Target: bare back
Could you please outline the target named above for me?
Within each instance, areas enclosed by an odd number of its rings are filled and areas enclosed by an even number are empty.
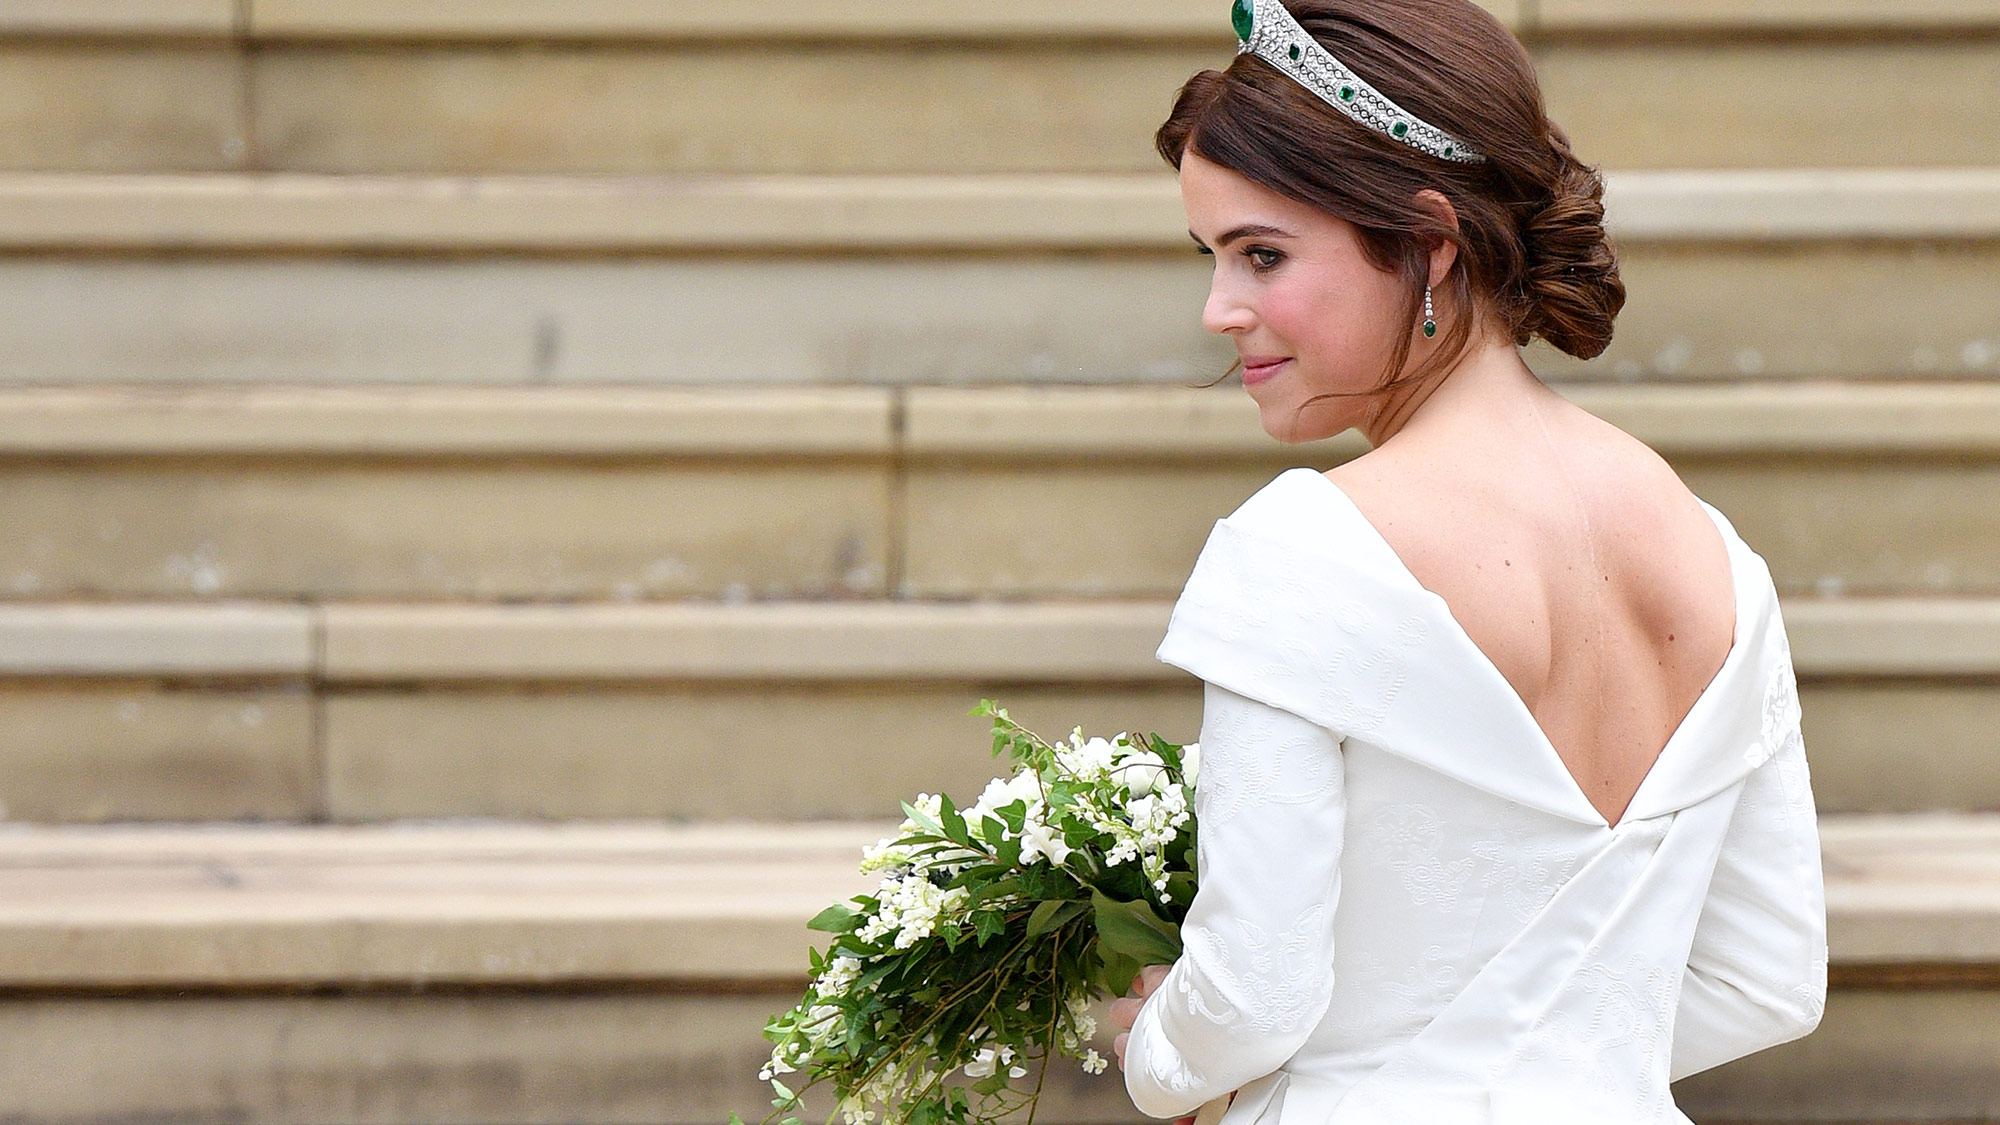
[[[1727,659],[1734,633],[1734,588],[1727,549],[1712,520],[1670,467],[1644,444],[1571,404],[1548,408],[1533,432],[1416,435],[1328,472],[1423,585],[1443,598],[1461,627],[1511,685],[1594,807],[1616,824],[1669,738]]]

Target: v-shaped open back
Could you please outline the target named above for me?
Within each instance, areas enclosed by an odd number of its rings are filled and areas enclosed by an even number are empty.
[[[1482,675],[1536,741],[1535,752],[1546,755],[1559,768],[1583,803],[1591,808],[1608,827],[1616,826],[1600,812],[1527,703],[1485,651],[1473,640],[1443,597],[1423,585],[1388,541],[1339,485],[1317,470],[1294,469],[1315,476],[1338,507],[1379,549],[1386,564],[1412,591],[1433,605],[1438,624],[1469,660],[1479,667]],[[1704,712],[1704,704],[1730,678],[1745,649],[1751,616],[1746,610],[1746,584],[1729,529],[1713,507],[1697,498],[1723,541],[1730,574],[1734,615],[1731,646],[1724,660],[1649,763],[1647,772],[1628,798],[1620,823],[1629,816],[1638,796],[1646,791],[1663,759],[1676,750],[1677,744],[1692,736]]]

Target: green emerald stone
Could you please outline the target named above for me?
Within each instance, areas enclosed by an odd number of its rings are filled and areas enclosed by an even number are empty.
[[[1341,100],[1350,102],[1353,101],[1356,95],[1356,89],[1352,86],[1341,86],[1337,92]]]
[[[1302,49],[1295,44],[1290,47],[1289,52],[1290,58],[1295,62],[1300,61],[1302,54]]]
[[[1397,121],[1392,125],[1391,130],[1392,135],[1398,138],[1405,137],[1409,131],[1409,127],[1407,123],[1402,121]]]
[[[1454,146],[1447,144],[1444,148],[1444,155],[1448,157],[1454,155]]]
[[[1428,338],[1433,338],[1436,336],[1437,326],[1435,322],[1426,320],[1423,326],[1424,335]]]
[[[1232,10],[1232,23],[1239,40],[1247,42],[1250,38],[1254,27],[1254,14],[1251,0],[1235,0]]]

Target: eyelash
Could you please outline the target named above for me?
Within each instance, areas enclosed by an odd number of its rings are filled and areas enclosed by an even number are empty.
[[[1284,254],[1268,247],[1248,247],[1243,252],[1245,257],[1250,259],[1253,270],[1259,273],[1270,272],[1283,262]],[[1206,256],[1213,256],[1215,251],[1205,246],[1197,246],[1197,253]],[[1269,261],[1261,260],[1268,255]]]

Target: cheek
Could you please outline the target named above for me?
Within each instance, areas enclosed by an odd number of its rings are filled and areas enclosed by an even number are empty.
[[[1262,313],[1266,322],[1299,352],[1308,354],[1321,363],[1341,369],[1356,364],[1366,365],[1382,354],[1383,319],[1372,287],[1361,289],[1354,279],[1323,277],[1298,277],[1297,283],[1272,288],[1263,303]],[[1352,295],[1364,292],[1368,295],[1359,300]]]

